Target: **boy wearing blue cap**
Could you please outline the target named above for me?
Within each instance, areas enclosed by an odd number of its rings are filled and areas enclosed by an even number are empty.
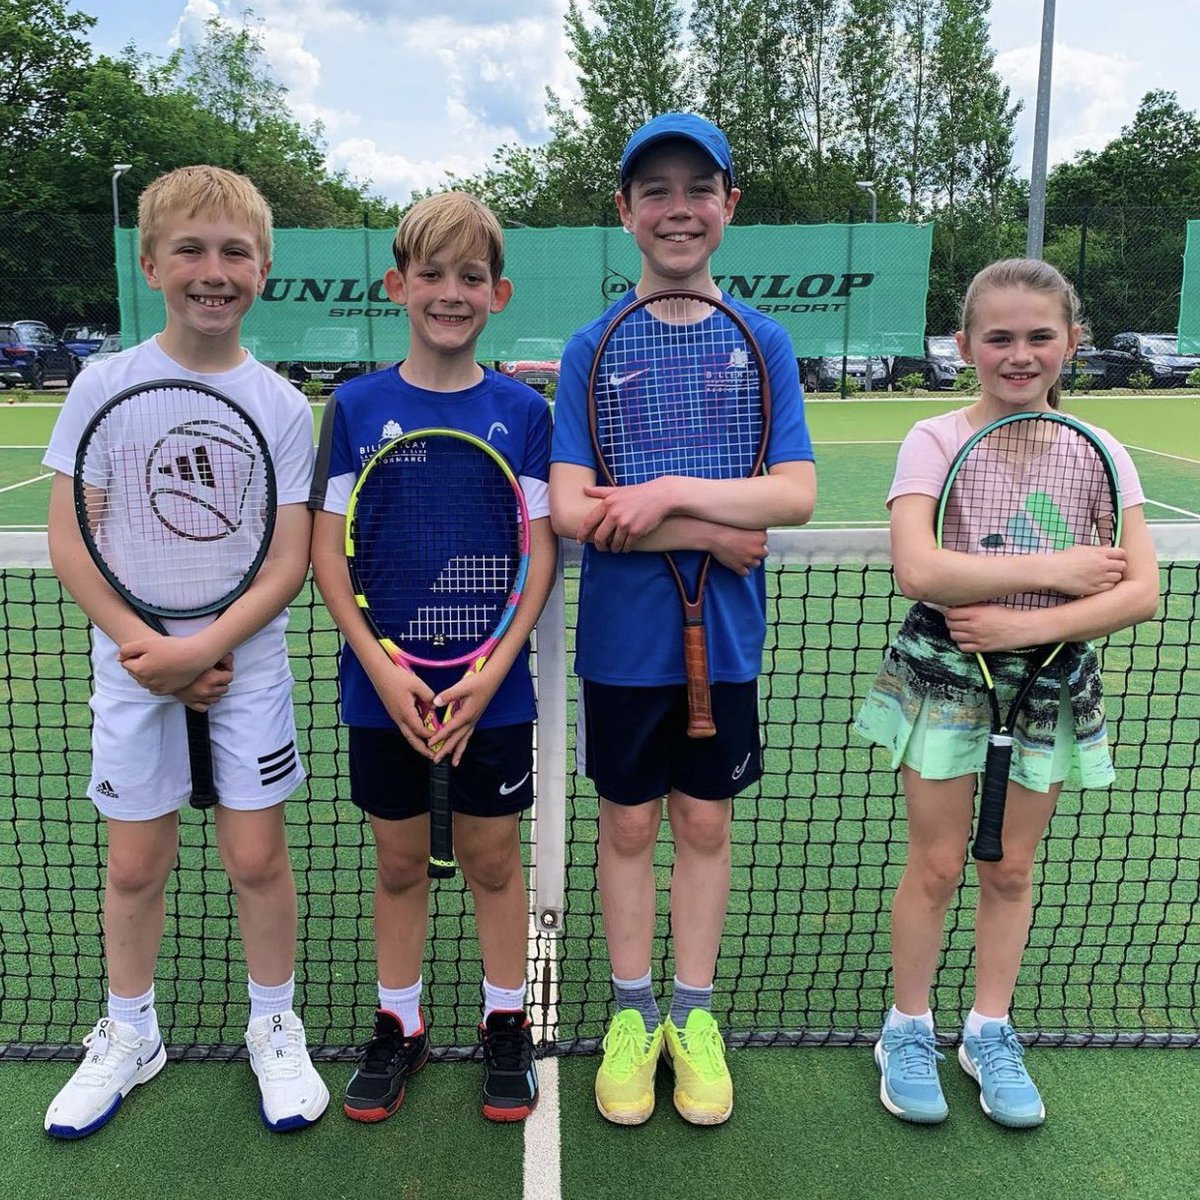
[[[617,1124],[641,1125],[653,1112],[655,1067],[663,1050],[674,1070],[674,1106],[692,1124],[719,1124],[731,1116],[733,1097],[723,1038],[711,1011],[713,982],[729,893],[732,798],[762,775],[756,691],[765,631],[766,527],[803,524],[812,514],[816,483],[794,350],[779,324],[719,291],[709,266],[739,198],[728,140],[720,129],[692,113],[666,113],[637,129],[622,154],[616,209],[642,254],[642,272],[636,288],[570,339],[561,361],[550,477],[551,517],[556,532],[585,542],[575,669],[581,677],[577,760],[599,792],[598,881],[616,999],[595,1088],[600,1113]],[[619,312],[635,298],[665,289],[688,289],[721,299],[741,314],[762,349],[771,380],[772,420],[765,475],[695,488],[689,479],[672,479],[668,505],[653,484],[614,489],[596,487],[597,467],[587,421],[587,380],[602,334]],[[689,740],[682,640],[673,621],[650,656],[632,631],[664,624],[656,594],[675,594],[661,550],[709,551],[715,556],[706,591],[709,660],[736,664],[711,679],[716,737]],[[656,899],[654,860],[665,795],[675,852],[669,901],[676,970],[669,1015],[662,1017],[650,975]]]

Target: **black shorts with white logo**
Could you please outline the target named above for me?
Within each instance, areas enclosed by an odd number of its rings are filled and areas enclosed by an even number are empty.
[[[533,805],[533,723],[474,730],[459,766],[450,768],[450,800],[453,811],[473,816],[502,816],[524,811]],[[385,820],[400,820],[429,812],[429,761],[413,750],[396,728],[349,727],[349,755],[351,799],[362,811]]]
[[[699,799],[724,801],[758,781],[763,771],[759,727],[757,682],[712,684],[710,691],[716,735],[710,738],[688,738],[686,686],[680,685],[645,687],[607,685],[584,680],[581,688],[577,734],[578,769],[594,782],[600,797],[620,805],[639,805],[663,796],[674,789]]]

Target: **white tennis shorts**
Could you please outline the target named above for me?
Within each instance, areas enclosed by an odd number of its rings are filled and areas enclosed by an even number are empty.
[[[180,702],[148,703],[94,695],[89,703],[93,714],[92,745],[92,773],[87,795],[105,817],[121,820],[151,820],[189,805],[191,782],[184,706]],[[214,780],[220,803],[231,809],[251,811],[268,808],[287,798],[305,778],[297,747],[292,701],[292,685],[290,681],[265,689],[226,695],[209,709]]]

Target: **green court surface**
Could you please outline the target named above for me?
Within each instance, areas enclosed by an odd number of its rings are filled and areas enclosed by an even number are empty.
[[[906,1127],[884,1113],[866,1040],[888,1001],[887,902],[903,865],[903,809],[888,765],[851,736],[847,726],[904,603],[896,598],[889,569],[833,560],[773,567],[764,698],[767,774],[752,803],[735,809],[734,888],[715,1001],[731,1037],[737,1108],[728,1127],[697,1131],[675,1116],[664,1076],[654,1120],[640,1131],[607,1126],[592,1103],[593,1055],[543,1058],[544,1104],[526,1129],[489,1126],[477,1113],[478,1066],[458,1061],[435,1062],[415,1082],[400,1116],[374,1129],[353,1125],[336,1110],[373,990],[370,840],[340,797],[343,748],[336,723],[335,634],[310,593],[294,606],[291,641],[309,788],[289,810],[304,940],[298,973],[302,1011],[335,1100],[316,1129],[281,1137],[261,1129],[253,1080],[244,1062],[171,1063],[160,1079],[134,1093],[113,1126],[80,1144],[54,1144],[40,1132],[43,1109],[72,1063],[0,1061],[0,1195],[30,1197],[247,1196],[586,1198],[693,1197],[1170,1197],[1192,1195],[1199,1172],[1200,1056],[1189,1050],[1054,1050],[1055,1041],[1196,1039],[1199,962],[1200,818],[1190,797],[1200,783],[1196,565],[1164,563],[1168,594],[1162,619],[1110,639],[1103,654],[1120,778],[1112,792],[1066,793],[1044,848],[1033,937],[1013,1008],[1021,1028],[1044,1039],[1029,1055],[1052,1116],[1043,1130],[1017,1135],[989,1124],[948,1049],[942,1072],[953,1114],[940,1129]],[[7,679],[1,681],[0,809],[11,832],[0,847],[0,1044],[67,1055],[93,1019],[103,993],[98,921],[103,843],[86,799],[88,661],[85,622],[45,571],[2,571]],[[228,1057],[244,1025],[244,978],[228,887],[212,850],[211,826],[188,814],[163,949],[158,1006],[170,1043]],[[533,992],[538,1039],[559,1049],[593,1049],[608,1011],[608,979],[594,885],[595,803],[589,784],[572,780],[568,793],[567,932],[540,956]],[[817,526],[881,528],[897,444],[912,423],[962,400],[858,400],[811,405],[820,483]],[[1073,400],[1067,408],[1127,443],[1143,478],[1150,521],[1200,523],[1200,398],[1156,394]],[[465,1055],[474,1044],[479,967],[469,909],[458,886],[439,888],[430,952],[428,1017],[435,1042]],[[44,529],[48,484],[38,463],[57,408],[0,405],[0,531]],[[936,1002],[942,1032],[953,1033],[971,982],[970,882],[950,919]],[[664,915],[654,949],[656,978],[671,977]],[[664,885],[670,864],[664,847],[657,864]]]
[[[820,496],[813,528],[878,527],[886,525],[885,498],[900,440],[916,420],[963,405],[963,398],[945,399],[816,401],[808,406],[808,418],[817,453]],[[1064,410],[1109,430],[1130,449],[1148,497],[1148,520],[1200,520],[1200,397],[1172,392],[1136,396],[1067,398]],[[55,405],[0,405],[0,531],[44,528],[49,485],[39,462],[59,407]],[[319,423],[320,407],[314,408],[314,421]]]
[[[672,1109],[666,1077],[659,1077],[658,1110],[647,1125],[632,1130],[607,1124],[597,1115],[591,1095],[595,1058],[564,1059],[559,1077],[561,1190],[546,1189],[547,1151],[536,1128],[490,1126],[476,1111],[477,1072],[469,1064],[435,1064],[414,1080],[400,1114],[379,1126],[355,1125],[332,1107],[317,1126],[297,1134],[271,1135],[257,1121],[253,1080],[245,1064],[169,1066],[159,1079],[133,1093],[112,1125],[81,1143],[54,1142],[39,1129],[44,1103],[70,1072],[68,1064],[0,1066],[1,1194],[23,1200],[310,1200],[438,1200],[630,1200],[893,1200],[897,1197],[952,1200],[1182,1200],[1193,1195],[1200,1170],[1200,1143],[1194,1133],[1200,1071],[1195,1054],[1167,1051],[1032,1051],[1029,1059],[1047,1097],[1050,1119],[1036,1131],[1006,1131],[985,1120],[968,1080],[951,1061],[941,1068],[952,1115],[940,1128],[905,1125],[886,1114],[876,1099],[877,1077],[868,1049],[733,1051],[730,1059],[739,1099],[730,1123],[710,1130],[687,1126]],[[322,1072],[336,1098],[349,1068],[325,1066]]]

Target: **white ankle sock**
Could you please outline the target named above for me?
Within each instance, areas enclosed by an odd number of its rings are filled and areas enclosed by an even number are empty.
[[[152,984],[150,989],[141,996],[129,998],[117,996],[110,990],[108,994],[108,1017],[134,1029],[140,1037],[157,1041],[158,1037],[158,1026],[155,1008],[155,990]]]

